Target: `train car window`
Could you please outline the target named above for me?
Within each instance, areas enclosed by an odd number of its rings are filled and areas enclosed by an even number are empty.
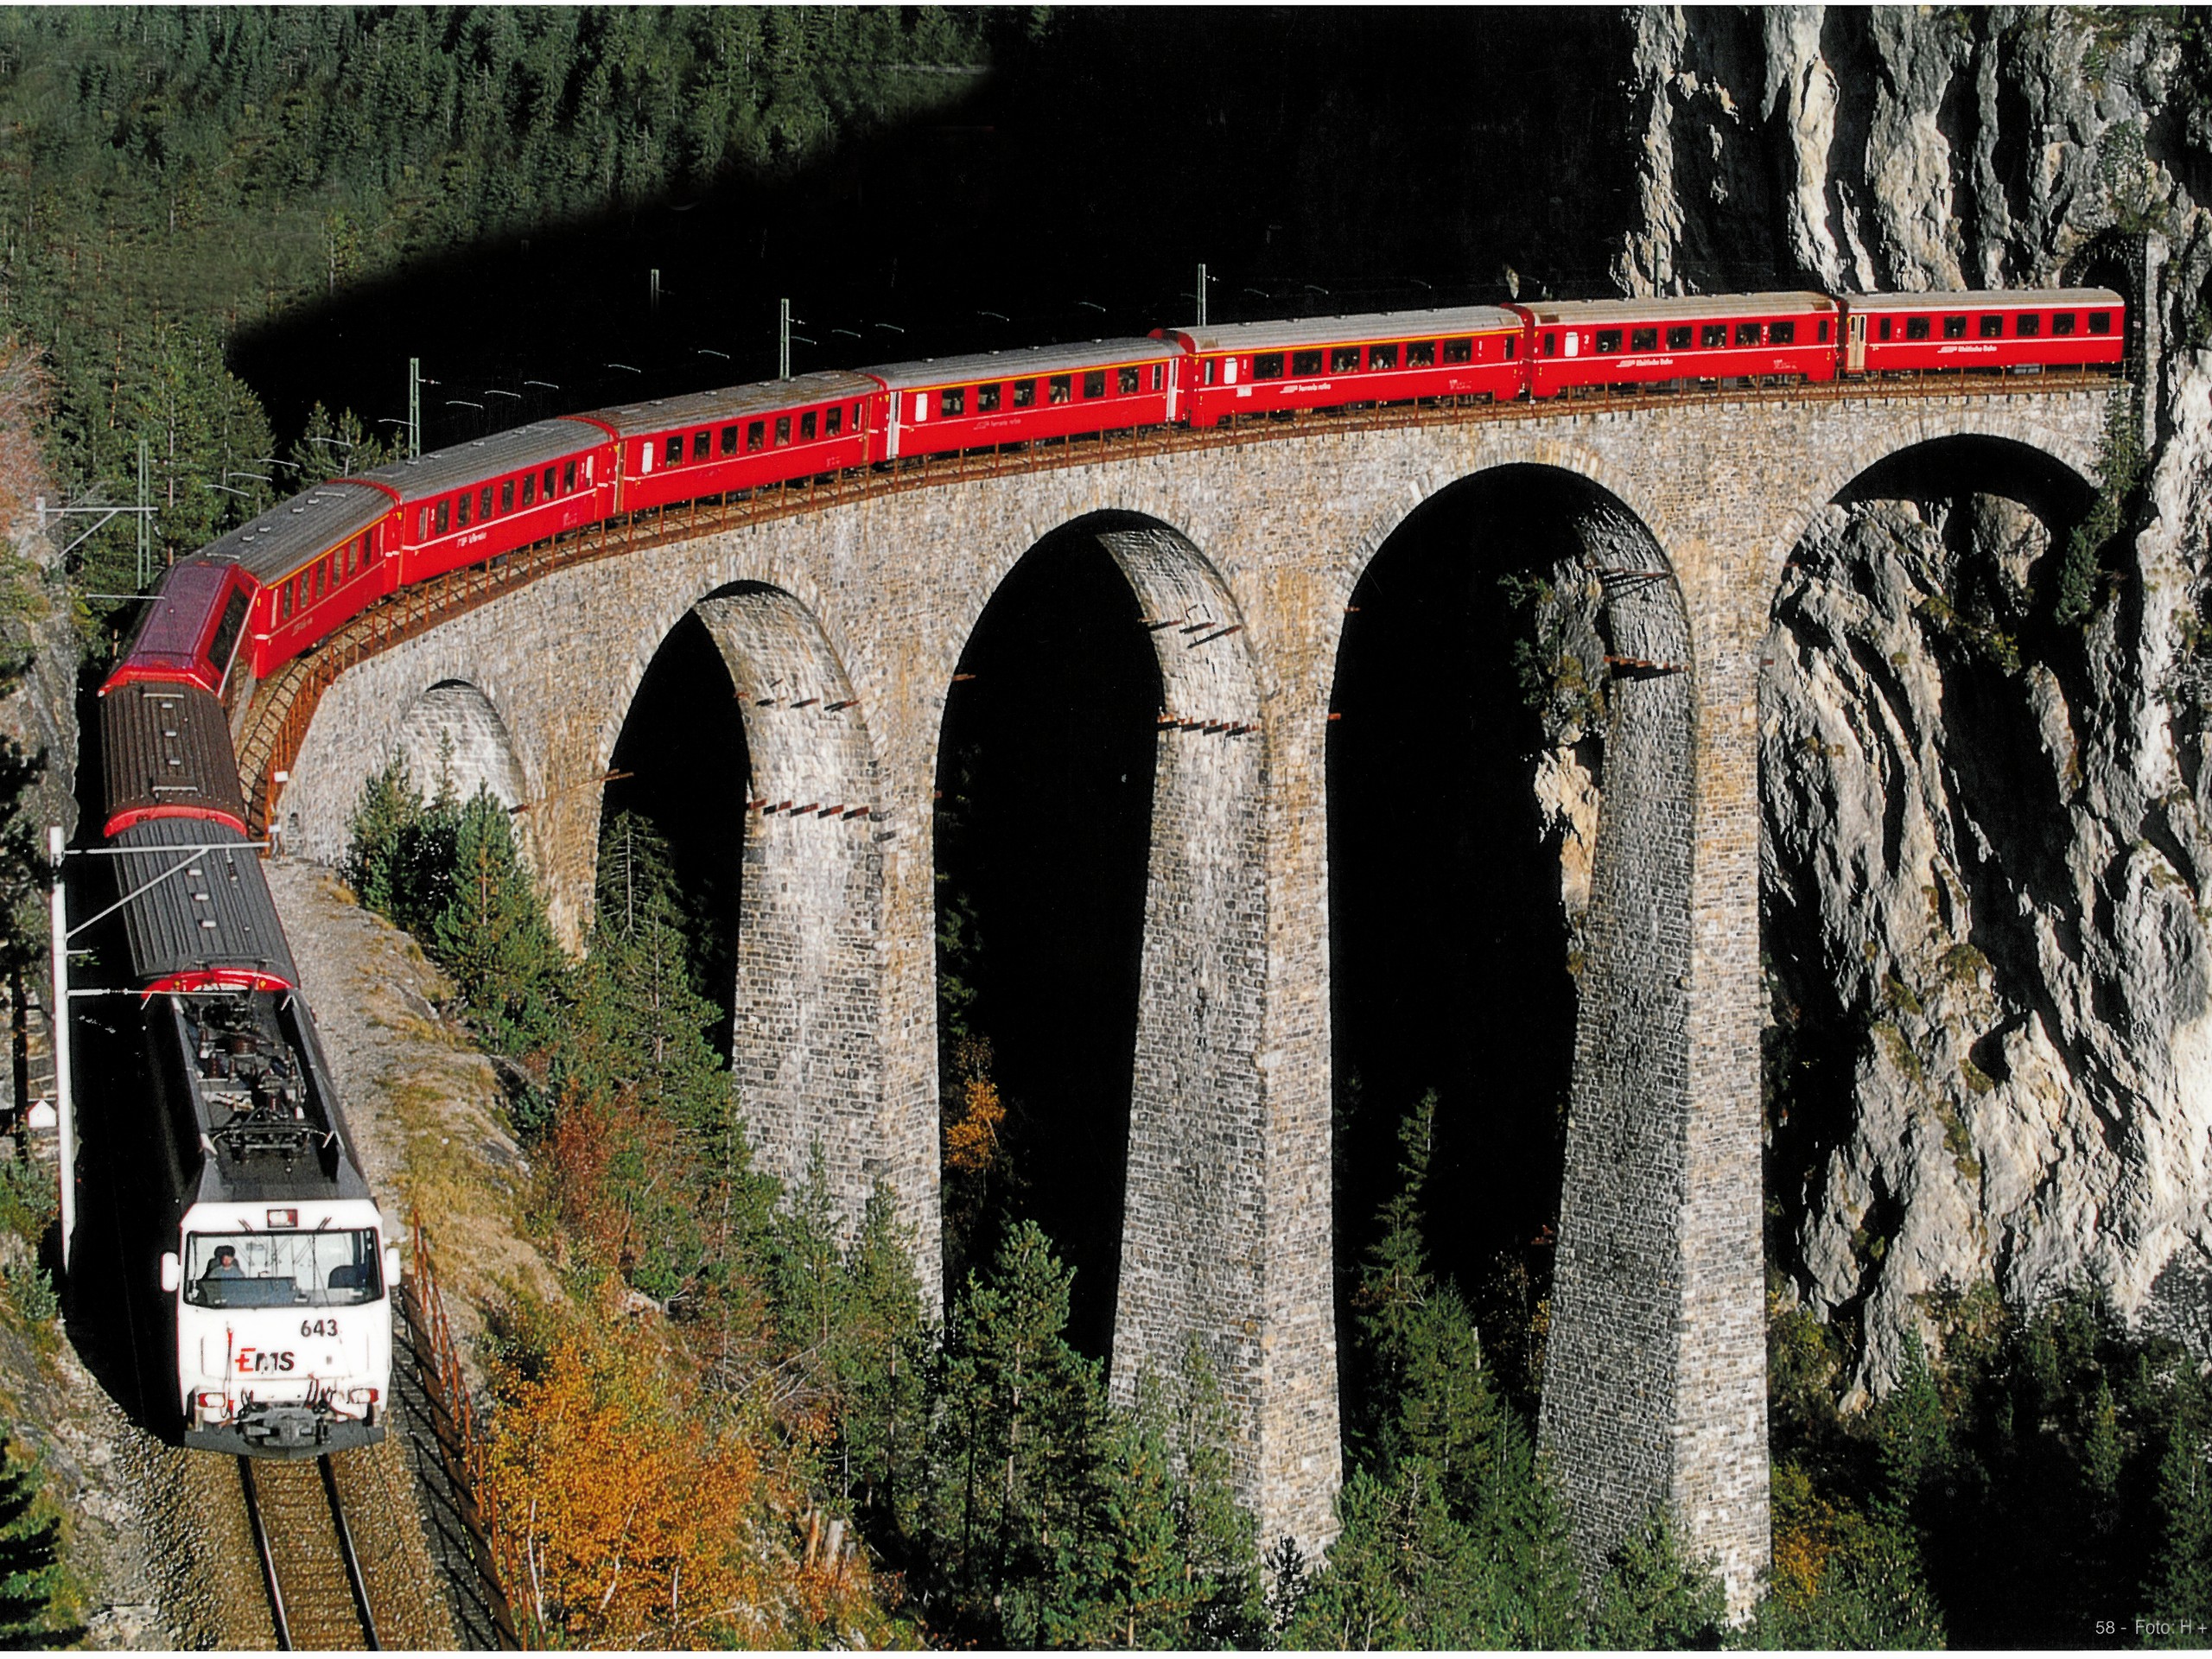
[[[1966,337],[1967,320],[1964,315],[1952,315],[1944,317],[1942,326],[1942,337],[1946,339],[1961,339]]]
[[[1598,353],[1617,353],[1621,350],[1622,331],[1617,328],[1597,331],[1594,337],[1593,348]]]
[[[1084,399],[1091,399],[1103,397],[1105,390],[1105,377],[1103,370],[1086,372],[1083,379],[1082,393]]]
[[[1817,341],[1821,344],[1829,342],[1831,324],[1825,317],[1817,323]]]
[[[813,410],[807,410],[803,413],[800,418],[799,437],[802,442],[812,442],[817,437],[817,412]]]
[[[450,499],[442,499],[435,505],[434,518],[435,533],[440,535],[446,533],[449,526],[451,505]]]
[[[939,414],[945,416],[956,416],[964,415],[966,407],[966,388],[948,388],[940,391],[938,397]]]
[[[2052,317],[2052,333],[2054,336],[2070,336],[2075,331],[2076,319],[2075,314],[2069,312],[2055,313]]]
[[[1283,354],[1280,353],[1255,354],[1253,359],[1253,378],[1256,380],[1281,378],[1283,372]],[[1395,366],[1395,356],[1389,365]]]
[[[564,494],[572,492],[575,486],[576,461],[570,460],[563,465],[562,479],[562,490]]]
[[[1209,357],[1204,360],[1204,384],[1207,385],[1217,385],[1221,359]]]
[[[555,493],[556,471],[555,467],[548,466],[543,469],[541,482],[541,495],[548,499],[552,499]],[[567,486],[572,489],[574,481],[573,463],[570,469]]]
[[[1761,325],[1756,322],[1736,324],[1735,330],[1735,343],[1737,346],[1758,346],[1761,340]]]
[[[738,451],[740,430],[739,426],[734,423],[720,429],[719,452],[721,456],[727,457],[735,454]]]
[[[1433,366],[1435,357],[1435,342],[1432,340],[1408,342],[1405,347],[1407,368]]]
[[[1329,371],[1332,373],[1349,373],[1359,372],[1361,360],[1360,348],[1356,346],[1338,346],[1331,349]]]
[[[477,517],[480,522],[492,517],[493,493],[493,486],[486,485],[479,492]]]
[[[1372,346],[1369,350],[1369,366],[1370,370],[1393,371],[1399,366],[1399,348],[1396,343]]]
[[[2022,314],[2016,318],[2015,333],[2018,338],[2035,338],[2040,332],[2040,316],[2036,314]]]
[[[1908,317],[1905,321],[1904,337],[1908,341],[1926,340],[1930,335],[1930,319],[1924,315]]]
[[[776,447],[785,446],[790,442],[791,428],[791,417],[787,414],[775,419],[773,442]]]
[[[1700,337],[1700,346],[1707,349],[1726,347],[1727,341],[1727,326],[1724,323],[1705,324],[1701,328]]]
[[[1125,365],[1116,371],[1117,392],[1121,395],[1131,395],[1138,393],[1141,388],[1141,372],[1136,365]]]
[[[1687,349],[1692,345],[1693,331],[1689,325],[1669,327],[1667,332],[1667,346],[1669,351]]]
[[[531,473],[524,475],[521,480],[521,505],[528,509],[534,502],[537,496],[537,474]]]
[[[1001,389],[999,384],[992,383],[976,386],[976,413],[981,414],[995,411],[1001,407]]]
[[[842,429],[843,405],[832,405],[823,412],[823,431],[826,437],[834,437],[841,435]]]
[[[682,435],[671,435],[664,440],[664,466],[673,467],[682,464],[683,457],[683,446]]]
[[[1036,382],[1033,378],[1012,382],[1010,399],[1012,406],[1017,409],[1033,407],[1034,403]]]
[[[469,493],[463,492],[455,498],[455,528],[466,528],[471,523],[473,499]]]
[[[1164,379],[1164,365],[1158,363],[1151,365],[1150,383],[1151,390],[1155,392],[1163,390]]]
[[[2088,331],[2094,335],[2107,335],[2111,331],[2111,313],[2104,311],[2088,313]]]
[[[502,481],[499,509],[502,513],[512,512],[515,503],[515,480],[510,478]]]
[[[852,429],[855,434],[860,433],[862,428],[862,405],[861,402],[855,401],[852,407]]]
[[[1546,332],[1542,337],[1541,354],[1547,358],[1557,356],[1557,342],[1558,337],[1555,332]]]
[[[765,443],[766,425],[764,421],[753,421],[747,427],[745,448],[748,453],[760,450]]]
[[[1517,354],[1517,336],[1510,334],[1504,337],[1503,345],[1503,356],[1506,360],[1514,360]]]
[[[1304,376],[1321,373],[1325,354],[1319,347],[1294,352],[1292,355],[1291,372],[1294,376]]]
[[[1070,402],[1071,389],[1071,376],[1064,374],[1050,377],[1048,383],[1048,403],[1054,405],[1065,404]]]
[[[1443,341],[1443,360],[1447,365],[1466,364],[1472,360],[1474,342],[1471,338],[1458,338]]]
[[[1768,327],[1768,343],[1777,345],[1795,344],[1795,323],[1790,321],[1777,321]]]
[[[693,434],[691,448],[691,458],[694,462],[706,461],[710,457],[712,446],[712,435],[710,429],[699,429]]]
[[[1655,327],[1633,329],[1630,334],[1630,350],[1639,352],[1656,351],[1658,344],[1658,329]]]
[[[280,611],[280,620],[288,620],[293,615],[295,595],[293,584],[287,582],[279,590]]]
[[[415,538],[418,541],[427,538],[429,532],[429,512],[427,507],[418,509]]]
[[[319,601],[324,594],[328,561],[319,561],[312,569],[312,594],[314,600]]]
[[[1979,318],[1978,333],[1980,338],[2001,338],[2004,331],[2004,319],[2002,314],[1984,314]]]

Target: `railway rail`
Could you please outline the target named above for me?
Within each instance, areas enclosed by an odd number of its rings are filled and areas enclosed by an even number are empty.
[[[1630,391],[1588,387],[1544,402],[1458,399],[1277,412],[1202,429],[1156,426],[900,459],[720,496],[707,496],[601,520],[403,588],[375,603],[257,684],[242,688],[251,701],[238,735],[238,762],[251,825],[258,836],[275,821],[279,780],[296,758],[323,691],[357,664],[557,570],[721,531],[942,484],[1154,455],[1205,451],[1336,432],[1407,429],[1472,422],[1558,419],[1718,403],[1849,403],[1879,397],[2012,397],[2126,387],[2129,379],[2104,368],[2048,369],[2033,374],[1951,372],[1812,384],[1772,377],[1756,384],[1658,387]]]
[[[258,1558],[277,1646],[284,1650],[378,1649],[382,1643],[332,1459],[327,1454],[308,1462],[238,1458],[241,1489]]]

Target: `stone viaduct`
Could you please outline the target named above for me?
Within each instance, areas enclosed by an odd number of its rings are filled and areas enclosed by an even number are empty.
[[[1781,569],[1812,518],[1889,457],[1936,454],[1955,487],[2017,493],[2020,476],[2094,480],[2106,393],[2022,381],[1977,391],[1784,397],[1764,393],[1285,429],[1254,442],[1094,456],[858,499],[556,569],[347,668],[317,703],[275,810],[294,850],[335,861],[363,779],[400,746],[426,760],[449,734],[465,788],[480,778],[513,804],[559,928],[578,940],[590,899],[602,776],[643,674],[673,626],[696,609],[728,664],[752,754],[735,998],[737,1084],[763,1166],[792,1177],[817,1141],[849,1217],[880,1179],[894,1188],[928,1287],[938,1283],[938,1157],[931,805],[944,703],[963,646],[998,583],[1047,533],[1088,518],[1152,620],[1162,691],[1112,1375],[1117,1390],[1198,1334],[1221,1369],[1239,1425],[1239,1476],[1265,1535],[1325,1545],[1340,1466],[1338,1372],[1331,1273],[1331,1088],[1325,728],[1345,605],[1370,557],[1421,504],[1491,468],[1557,468],[1587,485],[1581,544],[1606,583],[1609,651],[1648,665],[1616,679],[1577,1033],[1541,1433],[1564,1479],[1585,1559],[1599,1559],[1657,1502],[1669,1502],[1743,1606],[1769,1556],[1761,1179],[1758,657]]]

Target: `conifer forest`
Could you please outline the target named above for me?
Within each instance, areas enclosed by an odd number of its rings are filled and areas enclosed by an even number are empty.
[[[1394,537],[1351,600],[1331,791],[1391,799],[1440,742],[1458,758],[1423,799],[1439,827],[1417,862],[1376,819],[1332,826],[1333,1272],[1344,1440],[1338,1536],[1321,1559],[1261,1533],[1232,1479],[1229,1402],[1198,1345],[1121,1401],[1108,1390],[1158,679],[1126,586],[1102,555],[1041,543],[991,601],[945,709],[934,836],[944,1279],[925,1287],[886,1187],[856,1231],[839,1226],[822,1179],[782,1184],[757,1169],[731,1059],[743,770],[702,779],[698,745],[743,754],[723,666],[696,623],[683,624],[647,671],[604,783],[593,907],[580,955],[563,948],[508,808],[435,762],[394,757],[359,798],[341,879],[357,904],[412,938],[452,992],[439,1013],[497,1075],[529,1242],[558,1272],[483,1309],[489,1548],[526,1644],[553,1647],[1881,1648],[2206,1644],[2212,1612],[2212,1357],[2188,1332],[2132,1317],[2087,1276],[2024,1300],[1983,1275],[1922,1294],[1904,1363],[1877,1375],[1865,1299],[1813,1306],[1792,1241],[1828,1122],[1900,1016],[1833,998],[1768,914],[1768,1402],[1773,1561],[1746,1616],[1664,1510],[1592,1571],[1538,1437],[1581,940],[1561,903],[1561,832],[1531,787],[1552,758],[1602,745],[1605,673],[1559,545],[1471,497]],[[0,691],[19,696],[58,637],[88,703],[162,569],[301,489],[404,455],[413,359],[425,451],[559,413],[774,376],[786,299],[799,372],[1153,328],[1182,320],[1199,261],[1221,276],[1215,321],[1620,294],[1655,194],[1751,188],[1651,127],[1674,80],[1636,75],[1669,51],[1709,90],[1736,72],[1665,11],[1134,10],[1039,7],[120,7],[0,10]],[[1946,63],[1988,62],[1983,120],[2015,123],[2036,29],[2168,66],[2151,143],[2177,180],[2212,178],[2212,62],[2199,14],[1944,12]],[[1993,621],[1958,582],[1913,616],[1991,677],[2061,673],[2117,609],[2108,546],[2145,515],[2145,457],[2132,450],[2075,546]],[[0,1646],[78,1642],[95,1602],[39,1461],[0,1446]],[[0,743],[0,971],[44,959],[46,871],[31,798],[60,760]],[[0,1336],[54,1342],[51,1191],[0,1162]],[[1820,285],[1799,241],[1700,245],[1705,290]],[[1902,60],[1887,14],[1809,26],[1846,88]],[[1704,27],[1777,64],[1789,19],[1739,8]],[[1049,854],[1022,814],[1033,799],[1085,803]],[[34,499],[55,512],[57,559],[27,555]],[[2137,1630],[2158,1609],[2197,1611],[2193,1633]]]

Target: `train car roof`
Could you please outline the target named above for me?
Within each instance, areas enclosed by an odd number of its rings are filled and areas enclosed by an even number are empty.
[[[198,560],[237,563],[264,584],[273,583],[323,553],[368,529],[391,510],[391,499],[381,492],[360,484],[334,481],[320,484],[270,508],[244,525],[222,536],[195,556]]]
[[[604,422],[625,437],[729,421],[759,414],[872,396],[881,389],[876,380],[867,375],[846,371],[816,372],[785,380],[755,383],[586,411],[588,418]]]
[[[1799,290],[1767,293],[1651,297],[1646,299],[1521,302],[1539,325],[1708,320],[1834,313],[1840,308],[1837,300],[1817,291]]]
[[[1158,339],[1122,337],[869,366],[865,372],[893,391],[1031,376],[1058,372],[1108,367],[1133,362],[1155,360],[1179,354],[1178,346]]]
[[[2124,297],[2115,291],[2098,287],[2044,289],[1937,291],[1856,295],[1847,296],[1845,302],[1852,310],[1872,312],[1904,310],[2041,309],[2094,306],[2124,307]]]
[[[140,681],[113,689],[100,702],[104,822],[111,830],[156,816],[226,822],[242,830],[246,811],[226,714],[216,697],[197,685],[179,682]]]
[[[142,988],[194,982],[228,974],[296,986],[300,978],[254,851],[242,835],[211,822],[171,818],[149,821],[124,830],[113,841],[118,897],[133,894],[121,906],[133,982]]]
[[[608,441],[603,429],[578,416],[563,416],[519,427],[353,475],[357,480],[389,486],[407,503],[435,496],[451,489],[575,456]]]
[[[1471,306],[1229,324],[1203,327],[1193,324],[1170,332],[1188,340],[1197,352],[1243,351],[1268,346],[1294,346],[1341,342],[1430,338],[1519,328],[1522,320],[1512,311],[1496,306]]]

